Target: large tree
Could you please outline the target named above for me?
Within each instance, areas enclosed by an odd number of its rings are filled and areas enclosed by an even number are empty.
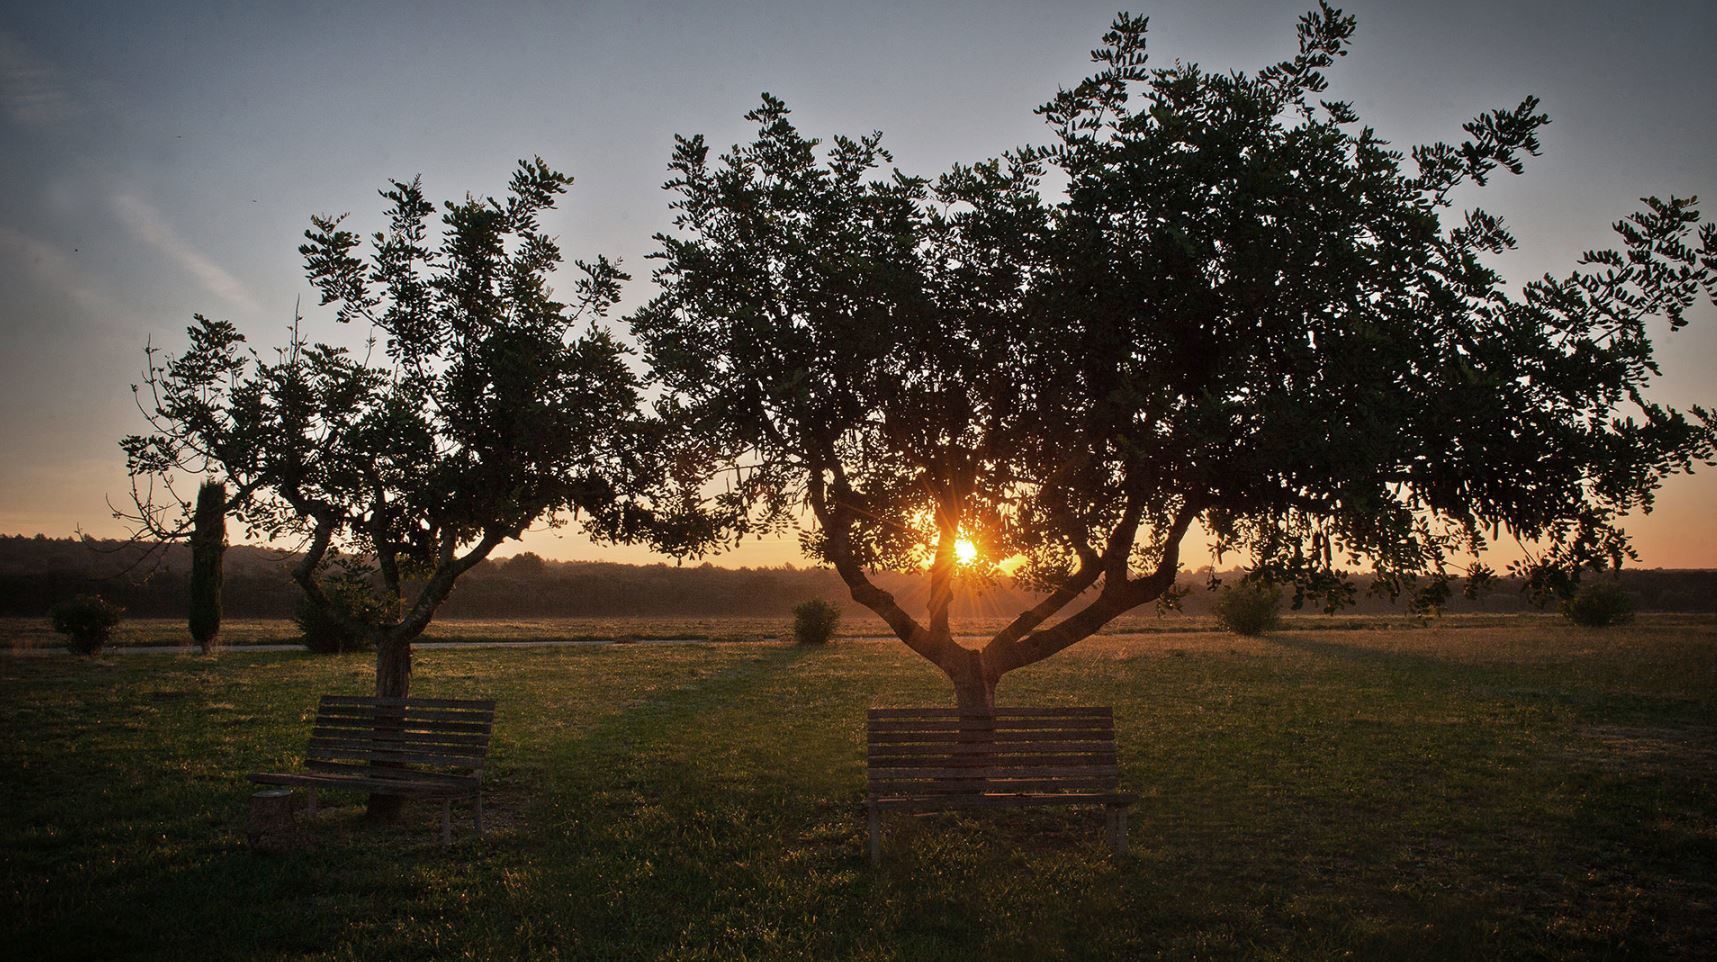
[[[1533,550],[1523,569],[1537,590],[1554,590],[1585,566],[1619,564],[1631,551],[1617,518],[1645,508],[1664,477],[1713,458],[1714,425],[1646,399],[1655,368],[1648,326],[1681,327],[1687,308],[1717,294],[1717,232],[1686,199],[1656,200],[1617,227],[1621,249],[1588,252],[1573,273],[1508,290],[1490,260],[1514,245],[1501,220],[1477,208],[1451,218],[1454,197],[1537,154],[1544,117],[1533,98],[1470,122],[1465,142],[1394,151],[1346,103],[1316,100],[1355,24],[1326,5],[1301,19],[1297,55],[1253,75],[1145,65],[1145,21],[1122,14],[1094,54],[1098,72],[1041,107],[1052,142],[926,180],[891,171],[878,134],[824,146],[796,131],[783,103],[765,94],[756,140],[712,161],[702,138],[679,139],[671,164],[676,230],[659,236],[658,296],[630,319],[666,398],[729,477],[728,504],[742,509],[748,528],[789,525],[808,513],[804,542],[910,647],[948,674],[960,705],[990,705],[1003,675],[1064,650],[1130,609],[1172,596],[1182,540],[1201,529],[1219,552],[1240,552],[1256,577],[1294,585],[1296,600],[1339,606],[1355,592],[1353,571],[1375,572],[1374,587],[1426,609],[1446,597],[1458,575],[1489,578],[1483,564],[1460,565],[1504,531]],[[956,582],[984,560],[1006,564],[1045,595],[979,647],[955,642],[949,618]],[[925,569],[929,601],[921,619],[870,579],[881,568]]]
[[[417,179],[386,188],[386,228],[372,234],[368,258],[359,255],[364,239],[343,227],[344,217],[314,217],[302,247],[308,277],[341,324],[366,326],[369,334],[358,351],[310,341],[296,320],[286,345],[268,357],[249,350],[234,324],[197,316],[184,352],[164,358],[152,349],[139,397],[151,431],[123,439],[141,528],[169,535],[182,531],[192,510],[174,488],[187,472],[212,476],[229,484],[231,509],[250,534],[303,541],[292,575],[312,604],[376,646],[376,694],[403,697],[409,690],[412,645],[463,573],[532,525],[574,517],[599,538],[648,539],[671,553],[692,550],[701,536],[695,519],[681,512],[658,453],[661,425],[639,412],[639,379],[628,366],[625,347],[601,325],[626,276],[606,259],[578,263],[570,304],[556,299],[549,282],[562,254],[539,220],[572,181],[538,160],[519,163],[505,200],[470,196],[444,205],[438,239],[429,219],[435,211]]]

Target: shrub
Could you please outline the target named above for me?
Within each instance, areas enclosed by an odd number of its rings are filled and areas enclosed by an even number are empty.
[[[123,609],[96,595],[81,594],[55,605],[51,612],[54,631],[69,636],[68,646],[75,654],[96,655],[111,637],[113,630],[123,618]]]
[[[1633,620],[1635,609],[1632,599],[1616,580],[1602,580],[1583,584],[1574,595],[1563,604],[1563,612],[1570,620],[1579,625],[1589,627],[1602,627],[1627,623]]]
[[[803,645],[820,645],[828,643],[832,638],[840,622],[840,610],[835,604],[821,599],[814,599],[795,606],[794,636],[797,643]]]
[[[1228,631],[1245,636],[1259,636],[1278,626],[1282,592],[1276,586],[1258,582],[1243,582],[1223,588],[1219,591],[1213,607],[1218,625]]]
[[[301,633],[301,641],[310,652],[321,654],[334,654],[368,649],[372,641],[363,634],[348,627],[305,596],[301,596],[296,603],[294,617]],[[371,599],[360,582],[345,578],[325,580],[322,587],[329,599],[341,608],[347,619],[363,624],[376,623],[380,614],[378,603]]]
[[[293,618],[300,631],[301,643],[311,652],[321,654],[335,654],[359,649],[363,642],[362,638],[341,623],[307,597],[299,597],[295,603]]]

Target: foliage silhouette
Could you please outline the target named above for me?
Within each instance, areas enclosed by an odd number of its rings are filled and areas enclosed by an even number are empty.
[[[68,637],[68,646],[73,653],[93,656],[100,652],[123,617],[123,609],[98,596],[86,594],[73,597],[56,605],[52,612],[52,624],[55,631]]]
[[[811,599],[794,607],[794,636],[796,643],[803,645],[825,645],[831,640],[839,626],[841,615],[839,607],[825,599]]]
[[[785,529],[807,513],[806,552],[835,566],[855,599],[879,614],[904,643],[947,673],[960,704],[989,705],[1004,674],[1057,653],[1174,587],[1181,543],[1198,524],[1222,557],[1240,553],[1256,578],[1291,586],[1293,604],[1349,605],[1359,590],[1350,570],[1375,569],[1374,589],[1426,612],[1447,598],[1462,573],[1478,588],[1494,573],[1452,561],[1504,533],[1541,548],[1516,572],[1535,594],[1567,593],[1583,567],[1617,565],[1632,552],[1616,519],[1649,505],[1662,478],[1713,458],[1714,424],[1703,408],[1688,416],[1645,398],[1655,368],[1647,323],[1681,327],[1687,307],[1714,293],[1717,233],[1688,199],[1655,200],[1616,228],[1622,248],[1589,252],[1566,278],[1546,277],[1511,295],[1488,260],[1514,245],[1500,219],[1476,208],[1444,222],[1456,192],[1523,169],[1547,120],[1533,97],[1470,122],[1467,141],[1395,151],[1345,103],[1317,100],[1355,22],[1325,5],[1301,19],[1297,54],[1255,74],[1207,72],[1192,64],[1147,67],[1144,19],[1121,14],[1093,56],[1098,70],[1040,108],[1053,142],[925,179],[892,170],[879,133],[823,145],[797,131],[782,100],[764,94],[755,139],[713,160],[702,137],[678,138],[670,166],[675,230],[658,236],[658,296],[630,319],[669,406],[687,425],[684,461],[702,460],[729,483],[718,507],[741,518],[740,533]],[[953,642],[948,616],[957,581],[994,575],[1004,558],[1049,595],[978,649]],[[873,581],[882,569],[926,571],[930,599],[921,620]],[[989,566],[956,564],[960,539],[977,543]],[[1050,172],[1066,189],[1046,199]]]
[[[1588,627],[1605,627],[1630,623],[1635,616],[1635,604],[1626,590],[1619,582],[1609,579],[1597,579],[1582,584],[1574,594],[1563,603],[1563,613],[1576,624]]]
[[[341,324],[366,324],[371,334],[362,354],[310,340],[295,321],[289,341],[269,358],[248,350],[235,324],[197,316],[183,354],[163,358],[152,347],[139,400],[151,430],[122,440],[136,495],[135,523],[146,529],[171,531],[190,506],[173,495],[173,482],[187,472],[206,473],[231,484],[230,510],[250,533],[303,542],[292,574],[312,606],[377,647],[377,694],[402,697],[409,689],[411,646],[462,575],[532,524],[576,517],[595,538],[647,539],[676,554],[694,550],[703,536],[695,518],[673,511],[675,495],[656,456],[660,424],[639,414],[639,380],[627,366],[625,347],[601,325],[627,276],[605,259],[578,263],[571,303],[557,301],[549,282],[562,253],[540,222],[572,180],[537,159],[519,162],[505,200],[471,196],[443,204],[438,243],[428,219],[435,210],[418,180],[393,182],[385,191],[387,227],[372,234],[368,257],[342,217],[314,216],[301,250],[309,279]],[[367,562],[370,576],[355,581],[375,596],[357,606],[322,583],[334,555]]]
[[[1219,588],[1213,607],[1218,625],[1228,631],[1245,636],[1260,636],[1274,629],[1280,622],[1281,589],[1277,586],[1252,579]]]

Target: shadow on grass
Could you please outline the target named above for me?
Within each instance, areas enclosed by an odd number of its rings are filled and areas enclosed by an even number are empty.
[[[1281,648],[1387,672],[1398,682],[1489,699],[1570,712],[1585,719],[1612,722],[1626,719],[1644,723],[1709,725],[1717,720],[1717,694],[1700,685],[1698,679],[1682,678],[1675,689],[1643,690],[1640,684],[1630,684],[1631,677],[1652,667],[1630,660],[1625,649],[1583,665],[1583,671],[1571,671],[1567,665],[1524,662],[1481,662],[1415,651],[1394,650],[1316,637],[1276,634],[1265,639]]]

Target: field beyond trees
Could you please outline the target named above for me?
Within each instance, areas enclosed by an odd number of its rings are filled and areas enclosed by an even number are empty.
[[[485,805],[492,831],[479,841],[459,822],[451,850],[435,843],[433,806],[409,807],[399,826],[364,824],[360,796],[329,795],[300,852],[256,855],[243,842],[247,772],[297,764],[318,693],[371,690],[371,656],[315,657],[296,653],[0,658],[0,765],[8,786],[0,821],[5,933],[16,958],[599,958],[603,959],[1578,958],[1695,959],[1717,944],[1717,619],[1646,616],[1630,628],[1590,632],[1547,618],[1337,630],[1303,620],[1262,641],[1197,631],[1104,635],[1006,679],[1001,704],[1113,704],[1126,786],[1139,793],[1126,860],[1106,856],[1098,813],[1061,810],[890,819],[880,870],[864,861],[864,708],[950,702],[947,679],[897,643],[850,641],[812,650],[769,642],[424,651],[415,668],[414,695],[500,699]]]

